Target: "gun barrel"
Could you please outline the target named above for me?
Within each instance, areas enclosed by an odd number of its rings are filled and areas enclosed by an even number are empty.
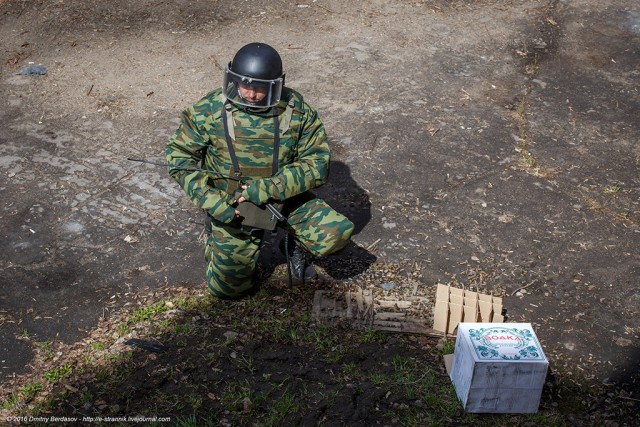
[[[274,217],[277,221],[286,221],[286,217],[279,212],[272,204],[266,204],[266,207]]]

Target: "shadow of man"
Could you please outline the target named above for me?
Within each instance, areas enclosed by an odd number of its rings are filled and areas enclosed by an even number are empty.
[[[371,203],[368,195],[365,190],[361,188],[353,178],[350,169],[345,163],[338,161],[332,161],[330,167],[330,174],[328,182],[316,191],[317,196],[323,199],[337,211],[349,218],[354,224],[354,236],[361,232],[371,219]],[[343,252],[338,255],[331,256],[316,260],[316,264],[322,267],[333,279],[347,279],[356,276],[365,271],[376,261],[377,257],[365,249],[359,246],[352,241]]]
[[[354,235],[360,233],[371,219],[371,203],[367,194],[352,177],[350,169],[345,163],[338,161],[332,161],[330,165],[330,174],[327,183],[323,186],[312,191],[316,196],[324,200],[334,209],[345,216],[354,223]],[[323,268],[328,275],[339,280],[353,277],[367,270],[369,266],[375,262],[377,258],[365,249],[351,242],[348,246],[338,254],[316,259],[313,263]],[[286,262],[281,250],[276,249],[281,246],[276,240],[285,232],[279,231],[277,236],[266,237],[260,256],[259,264],[268,270],[267,276],[271,274],[276,265]]]
[[[359,234],[369,222],[371,218],[371,203],[367,193],[356,182],[351,175],[350,169],[345,163],[338,161],[332,161],[330,165],[330,173],[328,181],[324,186],[314,191],[318,196],[323,199],[332,207],[336,210],[349,218],[355,224],[354,235]]]

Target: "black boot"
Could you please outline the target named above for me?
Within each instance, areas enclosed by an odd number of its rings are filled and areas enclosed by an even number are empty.
[[[212,232],[212,220],[208,213],[208,212],[205,211],[206,219],[205,217],[204,230],[204,234],[205,234],[207,238],[211,236]]]
[[[317,273],[314,267],[309,262],[308,255],[304,249],[303,249],[294,242],[293,245],[293,249],[289,257],[289,265],[293,276],[297,281],[301,281],[303,282],[313,280],[317,278]]]

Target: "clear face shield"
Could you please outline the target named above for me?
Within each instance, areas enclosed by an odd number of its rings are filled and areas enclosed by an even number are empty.
[[[235,73],[226,66],[225,69],[223,83],[223,94],[232,102],[239,105],[255,108],[266,108],[274,106],[280,101],[283,83],[283,78],[271,80],[263,80],[246,77]]]

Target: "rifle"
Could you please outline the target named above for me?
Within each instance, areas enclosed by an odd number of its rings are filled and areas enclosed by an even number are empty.
[[[246,184],[241,177],[235,175],[227,174],[205,168],[193,167],[183,167],[165,163],[155,162],[144,159],[127,158],[127,160],[137,162],[149,164],[157,166],[168,167],[174,169],[192,172],[197,171],[204,172],[210,174],[216,175],[221,178],[231,179],[238,182],[240,187]],[[288,220],[273,204],[267,203],[265,207],[276,221],[284,224],[287,231],[285,238],[285,255],[287,260],[288,280],[289,289],[293,287],[292,278],[291,266],[288,247],[289,246],[288,242],[289,234],[291,233],[295,234],[295,232]]]
[[[154,162],[144,159],[127,158],[127,160],[137,162],[159,166],[166,167],[170,167],[174,169],[192,172],[199,171],[208,173],[220,176],[220,177],[238,181],[239,183],[243,183],[242,179],[237,176],[229,174],[225,174],[220,172],[209,169],[196,167],[183,167],[167,163]]]
[[[205,168],[193,167],[183,167],[165,163],[155,162],[144,159],[127,158],[127,160],[137,162],[149,164],[157,166],[168,167],[174,169],[192,172],[197,171],[205,172],[209,174],[217,175],[222,178],[230,179],[238,182],[240,186],[247,184],[240,177],[235,175],[227,174]],[[267,203],[265,206],[276,221],[285,223],[285,225],[289,225],[287,219],[274,205]]]

